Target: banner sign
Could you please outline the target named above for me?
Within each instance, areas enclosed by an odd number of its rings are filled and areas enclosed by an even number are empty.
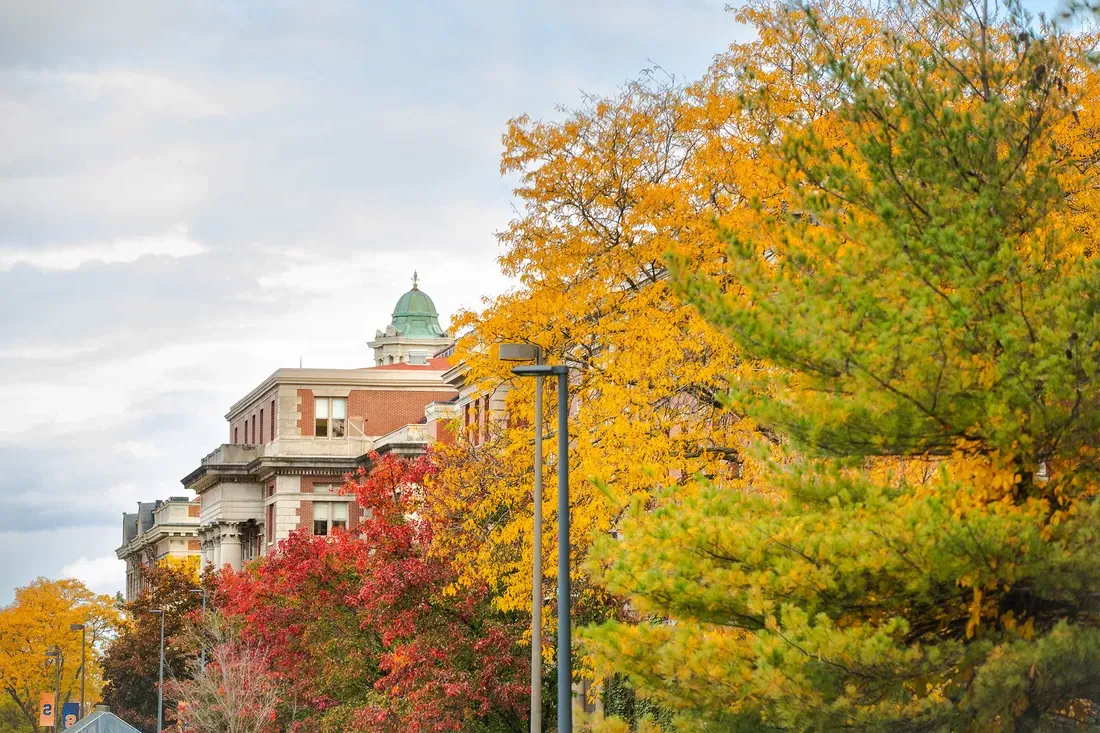
[[[76,726],[80,715],[80,704],[77,702],[65,702],[62,707],[62,729],[67,729]]]
[[[54,706],[55,698],[53,693],[41,693],[40,698],[40,706],[39,727],[52,727],[54,724],[55,708]]]

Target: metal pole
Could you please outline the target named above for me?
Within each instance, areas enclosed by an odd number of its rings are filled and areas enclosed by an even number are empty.
[[[558,733],[572,733],[571,670],[570,587],[570,551],[568,473],[568,369],[563,367],[557,372],[558,386],[558,517],[559,523],[558,574]]]
[[[54,710],[54,727],[55,731],[60,730],[61,718],[61,700],[60,696],[61,674],[61,667],[63,662],[63,658],[59,647],[56,647],[57,651],[57,656],[55,660],[56,682],[56,686]]]
[[[207,607],[207,589],[204,587],[200,589],[192,589],[188,592],[192,594],[198,593],[202,593],[202,617],[205,622]],[[205,638],[202,639],[200,650],[200,661],[201,669],[205,670]],[[205,637],[205,628],[203,635]]]
[[[164,622],[165,613],[163,609],[160,611],[161,621],[160,646],[160,662],[159,675],[158,698],[158,724],[157,733],[163,732],[163,692],[164,670],[164,636],[165,620]]]
[[[85,707],[86,660],[86,622],[82,626],[81,672],[81,694],[80,713],[77,719],[82,719],[84,715]]]
[[[535,376],[535,441],[533,509],[533,577],[531,677],[531,733],[541,733],[542,729],[541,713],[542,659],[541,649],[542,633],[542,607],[543,603],[542,586],[543,581],[542,554],[543,452],[542,446],[543,414],[543,377]],[[536,364],[541,364],[541,348],[536,359]]]
[[[202,617],[205,625],[207,592],[205,587],[202,588]],[[200,652],[200,662],[202,670],[205,670],[205,640],[204,638]],[[205,628],[204,630],[204,637],[205,635]]]

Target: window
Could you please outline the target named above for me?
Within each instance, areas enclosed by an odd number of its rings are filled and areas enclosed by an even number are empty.
[[[264,443],[264,411],[261,407],[259,418],[259,443]]]
[[[348,504],[344,502],[331,504],[332,524],[332,529],[346,529],[348,522]]]
[[[481,443],[481,400],[475,397],[473,404],[472,429],[472,437],[471,441],[475,446]]]
[[[326,398],[315,398],[315,436],[324,437],[341,438],[345,436],[346,413],[346,398]]]
[[[251,420],[252,418],[252,427],[251,432],[254,442],[256,439],[256,416],[257,415],[253,414]]]
[[[248,442],[248,422],[246,417],[243,423],[244,443],[247,444]]]
[[[313,535],[328,535],[329,519],[329,507],[328,503],[314,502],[313,507]]]
[[[269,545],[274,541],[275,531],[275,504],[269,504],[266,509],[266,538]]]
[[[348,504],[344,502],[313,502],[313,534],[319,536],[331,535],[335,529],[346,529],[348,520]]]
[[[233,431],[233,443],[235,444],[239,443],[238,436],[238,427],[234,426]]]
[[[275,400],[272,399],[270,409],[270,439],[274,440],[276,436],[275,423]]]

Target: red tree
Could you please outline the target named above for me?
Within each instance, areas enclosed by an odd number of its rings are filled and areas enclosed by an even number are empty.
[[[519,620],[493,611],[486,588],[448,593],[455,575],[447,563],[427,553],[432,526],[413,514],[420,504],[425,476],[434,469],[430,458],[374,457],[374,469],[348,478],[345,488],[368,512],[356,531],[318,538],[298,531],[254,567],[222,579],[220,598],[225,612],[243,622],[244,638],[261,645],[295,697],[284,702],[283,716],[288,727],[337,727],[343,730],[398,731],[523,730],[527,704],[528,655],[520,641],[524,626]]]

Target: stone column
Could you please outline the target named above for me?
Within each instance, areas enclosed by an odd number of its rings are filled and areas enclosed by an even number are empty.
[[[213,564],[213,543],[208,529],[204,528],[199,531],[201,554],[200,569],[205,568],[207,564]]]
[[[220,540],[221,544],[220,561],[221,566],[229,564],[233,570],[240,570],[242,566],[241,532],[239,524],[225,524],[220,527]]]
[[[211,554],[212,563],[215,569],[220,569],[222,564],[221,559],[221,547],[218,527],[215,526],[212,530],[213,534],[211,541],[212,545]]]

